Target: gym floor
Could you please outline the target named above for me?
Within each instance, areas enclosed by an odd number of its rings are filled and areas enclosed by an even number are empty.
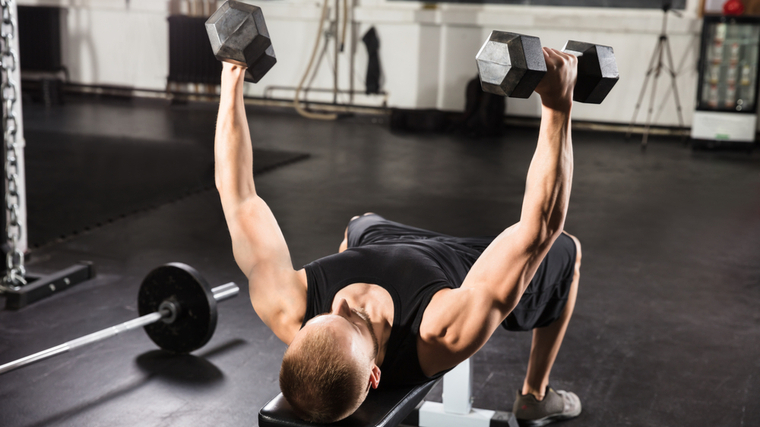
[[[212,179],[215,104],[203,103],[172,106],[168,102],[79,97],[49,108],[25,101],[25,128],[28,135],[30,270],[41,273],[57,271],[83,259],[94,262],[97,277],[19,311],[0,310],[0,364],[136,317],[136,294],[143,276],[160,264],[179,260],[196,268],[213,285],[234,281],[243,286],[239,297],[220,304],[217,331],[206,346],[190,355],[175,357],[158,350],[143,331],[135,331],[2,375],[0,382],[0,423],[4,426],[256,426],[258,409],[278,393],[278,371],[284,347],[255,315],[248,300],[244,277],[235,265],[224,220]],[[676,139],[652,138],[646,154],[620,134],[575,131],[575,175],[567,228],[584,244],[581,286],[575,314],[553,372],[552,387],[577,392],[583,403],[583,414],[566,426],[744,426],[760,420],[760,260],[760,155],[734,152],[693,151]],[[256,175],[257,189],[278,217],[296,267],[336,251],[349,218],[370,210],[397,221],[458,236],[496,234],[518,219],[527,171],[538,130],[512,127],[503,138],[475,140],[449,135],[401,135],[390,132],[386,121],[369,115],[328,122],[305,120],[287,111],[249,108],[249,120],[255,148],[309,154],[307,158]],[[474,359],[474,407],[509,411],[526,369],[531,334],[499,331]],[[438,385],[428,398],[440,401],[441,389]]]

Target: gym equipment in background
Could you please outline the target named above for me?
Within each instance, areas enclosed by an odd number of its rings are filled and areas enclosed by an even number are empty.
[[[217,321],[217,303],[236,296],[239,292],[239,287],[231,282],[212,289],[199,273],[190,266],[180,263],[171,263],[159,267],[150,272],[142,282],[138,295],[138,309],[140,317],[67,342],[0,366],[0,374],[46,359],[65,352],[112,337],[120,333],[143,326],[147,334],[160,348],[175,353],[187,353],[195,350],[206,344],[214,333]]]
[[[697,90],[697,104],[691,129],[692,147],[721,147],[752,150],[756,138],[757,120],[758,69],[760,68],[760,19],[756,17],[738,17],[706,16],[703,23],[699,67],[699,74]]]
[[[673,62],[672,53],[667,33],[667,17],[669,11],[680,17],[681,13],[672,9],[672,0],[663,0],[662,6],[663,14],[662,29],[656,46],[653,52],[649,67],[636,104],[633,115],[626,134],[626,139],[629,139],[631,134],[631,128],[635,122],[652,73],[654,73],[654,77],[649,102],[647,117],[641,143],[642,150],[646,149],[652,118],[657,82],[661,72],[664,68],[668,72],[671,78],[671,90],[673,91],[674,99],[680,127],[684,126],[680,101],[677,89],[675,68]],[[663,55],[667,52],[668,65],[663,64]]]
[[[55,273],[47,275],[28,274],[25,267],[25,254],[27,250],[26,211],[26,186],[24,160],[24,145],[21,89],[19,85],[20,79],[18,31],[17,20],[17,6],[15,0],[1,0],[0,4],[2,8],[2,21],[3,30],[0,36],[2,47],[0,54],[1,92],[3,108],[4,172],[3,199],[5,203],[3,231],[7,248],[5,252],[5,274],[0,285],[0,291],[6,298],[6,309],[18,309],[90,278],[95,274],[90,262],[83,262]]]

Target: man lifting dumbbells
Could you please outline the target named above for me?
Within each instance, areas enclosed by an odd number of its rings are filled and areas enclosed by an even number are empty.
[[[572,393],[555,391],[548,386],[549,376],[574,308],[578,286],[581,255],[579,240],[563,232],[573,176],[573,156],[570,119],[577,76],[577,56],[538,46],[544,68],[534,86],[542,101],[542,118],[536,150],[529,169],[520,220],[495,238],[456,238],[392,222],[372,213],[351,219],[338,253],[294,270],[285,239],[270,209],[257,193],[252,174],[253,155],[243,99],[246,64],[255,63],[257,58],[229,59],[215,51],[223,64],[221,95],[215,142],[216,182],[229,230],[236,262],[248,278],[251,302],[260,319],[289,347],[284,356],[280,376],[281,391],[298,415],[308,421],[327,423],[347,417],[361,405],[370,389],[385,385],[423,383],[440,376],[478,351],[498,328],[534,331],[527,374],[512,410],[523,425],[537,425],[577,416],[582,409],[578,397]],[[262,19],[247,19],[260,27],[247,30],[255,34],[267,33]],[[258,7],[250,13],[261,15]]]

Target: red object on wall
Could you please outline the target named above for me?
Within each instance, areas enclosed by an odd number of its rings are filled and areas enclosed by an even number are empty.
[[[727,0],[723,5],[723,11],[724,15],[729,15],[734,16],[743,14],[745,10],[743,3],[739,0]]]

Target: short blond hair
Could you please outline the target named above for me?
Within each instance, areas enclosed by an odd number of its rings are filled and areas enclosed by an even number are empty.
[[[308,333],[296,346],[289,347],[283,358],[279,380],[282,393],[297,415],[304,420],[315,423],[329,423],[341,420],[352,414],[362,403],[368,377],[364,378],[365,369],[357,360],[352,360],[348,354],[339,350],[338,339],[325,328],[318,328]]]

